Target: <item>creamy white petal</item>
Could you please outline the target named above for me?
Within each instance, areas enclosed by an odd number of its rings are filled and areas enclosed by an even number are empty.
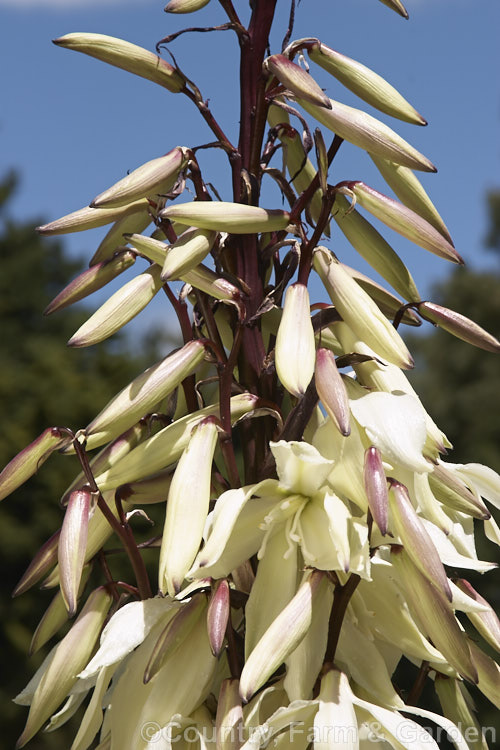
[[[280,485],[284,488],[298,494],[311,497],[325,482],[335,463],[322,456],[316,448],[308,443],[296,441],[282,441],[270,443],[271,450],[275,459]]]
[[[489,467],[478,463],[469,463],[462,465],[457,465],[456,468],[468,484],[472,483],[473,487],[478,491],[481,496],[491,503],[500,510],[500,475]]]
[[[159,620],[171,614],[173,615],[180,605],[176,602],[168,598],[155,598],[128,603],[116,612],[103,630],[100,641],[100,648],[84,670],[80,673],[79,677],[85,679],[97,674],[101,669],[119,661],[136,648],[146,637]]]
[[[446,535],[432,523],[422,519],[426,529],[434,544],[437,549],[443,564],[454,567],[470,569],[483,573],[496,568],[496,564],[491,562],[478,560],[476,556],[472,557],[468,557],[458,552],[449,536]]]
[[[384,392],[372,392],[363,397],[351,402],[351,410],[355,418],[364,429],[371,443],[381,451],[384,459],[397,466],[399,465],[417,472],[427,472],[432,470],[432,465],[423,458],[423,450],[427,435],[425,412],[419,401],[410,395]]]

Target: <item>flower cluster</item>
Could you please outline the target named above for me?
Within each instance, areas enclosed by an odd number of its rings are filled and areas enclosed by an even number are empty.
[[[136,263],[149,265],[114,293],[70,339],[70,346],[85,347],[110,337],[143,309],[162,288],[179,319],[184,344],[136,377],[84,429],[48,428],[0,473],[1,499],[31,477],[55,450],[78,458],[82,471],[63,495],[64,518],[60,529],[38,552],[16,589],[16,595],[39,582],[58,591],[33,636],[32,650],[42,648],[75,615],[73,626],[55,645],[16,702],[30,706],[20,748],[44,726],[56,730],[86,701],[84,715],[71,750],[86,750],[99,734],[99,750],[160,750],[177,742],[194,750],[259,750],[268,746],[328,749],[438,747],[429,732],[408,716],[424,717],[448,731],[457,747],[485,747],[467,687],[471,683],[500,708],[500,667],[464,629],[464,615],[489,647],[500,652],[500,622],[491,607],[466,579],[449,577],[457,569],[487,572],[495,565],[477,558],[473,523],[482,523],[487,539],[500,545],[500,531],[485,503],[500,507],[500,477],[486,466],[443,460],[451,444],[427,413],[404,373],[414,365],[398,327],[428,320],[476,346],[498,353],[500,342],[463,315],[421,299],[408,268],[359,208],[426,250],[461,264],[446,227],[414,172],[436,170],[429,160],[374,116],[329,98],[300,61],[307,56],[368,104],[393,117],[422,126],[426,121],[392,86],[369,68],[312,38],[291,42],[281,53],[265,56],[275,2],[254,0],[249,24],[245,27],[229,0],[220,0],[241,45],[242,77],[240,143],[232,145],[197,88],[176,65],[128,42],[97,34],[73,33],[56,40],[56,45],[83,52],[191,99],[229,157],[234,200],[213,200],[193,149],[179,146],[133,170],[84,208],[38,229],[45,236],[112,225],[85,270],[46,309],[50,314],[85,297]],[[368,152],[396,199],[356,180],[328,183],[328,169],[344,141]],[[132,528],[132,516],[154,502],[166,504],[163,533],[148,544],[157,548],[157,581],[151,582]],[[394,293],[343,263],[326,245],[339,229]],[[105,562],[107,540],[117,534],[136,574],[133,582],[114,581]],[[262,179],[274,179],[290,204],[287,211],[258,205]],[[397,691],[393,674],[403,657],[420,671],[410,696]],[[418,706],[423,682],[433,682],[443,715]],[[208,0],[171,0],[166,11],[187,14],[207,5]],[[98,557],[104,577],[101,586],[88,592],[89,570]],[[311,304],[309,280],[312,273],[323,287]],[[299,106],[324,128],[311,134]],[[196,199],[177,201],[190,180]],[[402,15],[406,13],[399,0],[381,0]],[[335,134],[327,150],[323,131]],[[184,283],[178,297],[169,282]],[[268,166],[278,151],[282,166]],[[308,159],[314,139],[317,160]]]

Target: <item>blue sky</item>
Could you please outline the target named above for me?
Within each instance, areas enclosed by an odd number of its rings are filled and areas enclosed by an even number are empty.
[[[88,57],[51,45],[51,39],[72,31],[91,31],[118,36],[151,49],[160,38],[185,26],[218,24],[225,20],[216,0],[193,16],[170,16],[163,13],[163,0],[0,0],[0,31],[2,66],[0,128],[0,174],[11,166],[21,171],[22,186],[11,208],[14,216],[53,219],[83,206],[130,170],[178,145],[196,145],[213,138],[189,101]],[[499,0],[407,0],[410,21],[405,21],[376,0],[305,0],[298,6],[294,38],[313,36],[371,67],[395,85],[430,122],[426,128],[409,125],[378,114],[312,65],[313,74],[331,97],[364,109],[381,118],[438,165],[438,175],[423,175],[421,179],[449,227],[459,253],[474,267],[493,266],[494,258],[481,247],[486,227],[485,191],[500,184],[499,122],[500,117],[498,33],[500,29],[500,4]],[[170,45],[182,69],[198,84],[224,128],[236,138],[238,120],[236,40],[231,32],[185,35]],[[446,275],[449,264],[407,243],[384,228],[383,233],[408,264],[423,295],[428,296],[431,281]],[[366,156],[353,146],[343,144],[331,180],[362,179],[383,192],[388,190]],[[228,171],[221,153],[203,153],[202,165],[225,199],[230,199]],[[69,252],[90,258],[105,231],[97,230],[91,233],[67,235],[65,242]],[[280,26],[272,41],[273,51],[279,51],[289,1],[278,0]],[[331,246],[348,264],[357,262],[340,241]],[[270,190],[268,207],[280,207],[280,196]],[[248,2],[233,0],[244,18]]]

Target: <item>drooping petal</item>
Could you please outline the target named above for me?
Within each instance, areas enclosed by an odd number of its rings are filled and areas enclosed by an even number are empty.
[[[165,617],[172,617],[179,608],[179,603],[167,598],[154,598],[141,601],[131,602],[118,609],[104,629],[101,637],[99,650],[79,675],[80,679],[86,679],[95,675],[103,668],[119,662],[145,640],[151,630],[159,620],[165,621]]]
[[[314,721],[315,737],[314,750],[357,750],[359,746],[358,723],[352,700],[352,692],[345,674],[335,669],[331,669],[322,676],[319,697],[319,708]]]

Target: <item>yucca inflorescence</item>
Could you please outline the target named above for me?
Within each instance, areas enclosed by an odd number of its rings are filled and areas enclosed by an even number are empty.
[[[230,0],[219,0],[241,47],[241,101],[239,141],[231,143],[197,88],[177,66],[138,46],[101,34],[73,33],[56,40],[58,46],[81,51],[192,99],[228,159],[233,194],[227,202],[214,195],[192,147],[178,146],[132,171],[82,209],[38,229],[45,236],[111,225],[86,270],[56,297],[48,313],[86,297],[135,263],[144,270],[113,294],[72,337],[69,344],[80,348],[105,340],[136,316],[163,288],[178,318],[184,344],[131,381],[84,429],[49,428],[8,465],[0,475],[0,497],[5,497],[33,474],[55,450],[77,457],[82,470],[63,497],[64,517],[61,528],[36,555],[15,593],[41,582],[58,590],[35,634],[33,647],[41,648],[73,617],[77,618],[17,700],[31,707],[18,747],[24,746],[45,724],[60,725],[86,700],[86,709],[71,750],[84,750],[97,740],[100,750],[140,750],[179,747],[258,750],[271,743],[281,748],[438,747],[427,730],[408,717],[417,715],[446,728],[458,748],[486,748],[466,686],[473,684],[500,707],[500,668],[464,630],[462,612],[492,649],[500,650],[500,622],[489,605],[464,578],[453,578],[452,569],[488,571],[495,565],[477,559],[474,540],[475,519],[492,542],[500,545],[500,531],[483,501],[500,507],[500,477],[486,466],[443,461],[450,443],[425,410],[404,373],[414,363],[398,327],[427,320],[474,345],[498,353],[500,342],[464,316],[421,299],[409,270],[361,209],[423,248],[455,263],[462,263],[443,222],[414,172],[435,170],[431,162],[375,116],[327,97],[304,62],[306,55],[370,105],[395,118],[421,125],[426,121],[388,82],[366,67],[312,37],[288,42],[274,55],[267,48],[277,0],[254,0],[246,26]],[[329,168],[344,140],[369,153],[396,200],[347,175],[330,185]],[[157,580],[151,580],[129,521],[136,510],[154,503],[166,503],[164,530],[149,545],[157,550]],[[343,263],[331,250],[340,231],[396,294]],[[106,543],[115,534],[129,556],[136,580],[114,581],[106,562]],[[410,694],[399,692],[392,676],[403,656],[420,670]],[[261,184],[274,180],[288,204],[287,210],[260,206]],[[418,706],[423,682],[434,683],[443,716]],[[187,14],[207,5],[208,0],[171,0],[166,11]],[[98,589],[88,585],[93,560],[104,576]],[[324,290],[310,298],[311,273]],[[399,0],[381,2],[405,16]],[[188,182],[196,198],[181,197]],[[184,282],[178,296],[169,282]]]

